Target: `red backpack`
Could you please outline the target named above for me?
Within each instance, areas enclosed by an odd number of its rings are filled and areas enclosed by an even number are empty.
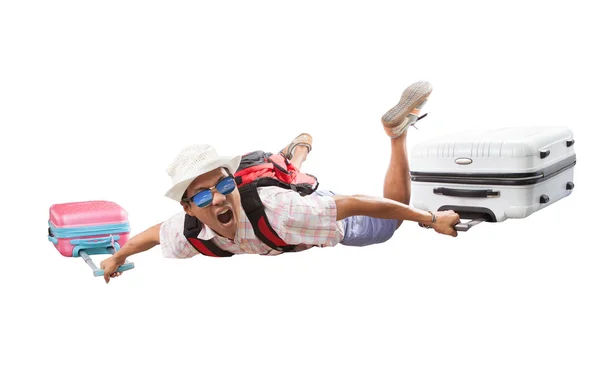
[[[311,194],[318,188],[318,181],[315,176],[301,172],[290,162],[280,154],[274,154],[262,151],[256,151],[243,155],[239,166],[234,176],[240,194],[242,207],[252,225],[255,235],[264,243],[273,249],[283,252],[293,252],[297,245],[284,242],[272,228],[265,213],[264,206],[258,194],[258,188],[266,186],[276,186],[292,190],[303,196]],[[198,236],[204,225],[196,218],[186,214],[184,225],[184,235],[192,246],[200,253],[208,256],[223,257],[233,256],[233,253],[221,249],[209,240],[200,240]]]

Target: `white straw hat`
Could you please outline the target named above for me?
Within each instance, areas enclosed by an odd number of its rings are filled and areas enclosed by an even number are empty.
[[[167,172],[172,181],[172,186],[164,195],[179,202],[182,198],[189,185],[199,176],[221,167],[225,167],[232,175],[236,172],[241,160],[241,156],[219,156],[214,148],[209,145],[193,145],[181,150],[171,165],[167,168]]]

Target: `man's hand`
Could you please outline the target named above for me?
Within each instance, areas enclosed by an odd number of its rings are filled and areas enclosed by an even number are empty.
[[[119,260],[115,253],[110,257],[102,261],[99,267],[104,270],[104,278],[106,283],[109,283],[110,277],[114,278],[120,276],[123,272],[117,272],[118,267],[124,264],[124,261]]]
[[[126,242],[124,246],[122,247],[110,257],[104,260],[100,263],[100,267],[104,270],[104,278],[107,284],[111,278],[118,277],[123,273],[121,272],[117,272],[118,267],[124,264],[126,259],[130,256],[150,249],[159,244],[160,244],[160,229],[162,222],[149,228],[143,232],[134,236]]]
[[[456,224],[460,223],[460,219],[459,215],[452,210],[448,210],[446,211],[441,211],[435,212],[436,218],[436,222],[431,224],[431,227],[437,232],[441,234],[452,235],[450,236],[457,237],[457,231],[453,228]]]

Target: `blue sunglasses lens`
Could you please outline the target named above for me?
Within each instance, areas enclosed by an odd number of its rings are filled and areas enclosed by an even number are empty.
[[[197,194],[192,197],[193,202],[199,207],[205,207],[209,205],[212,201],[212,191],[210,190],[203,190]]]
[[[219,182],[216,186],[217,190],[222,194],[225,195],[229,194],[234,190],[236,185],[235,180],[231,177],[227,177]]]
[[[205,207],[211,204],[213,198],[213,194],[211,190],[203,190],[192,197],[193,202],[199,207]],[[235,188],[236,184],[234,178],[230,176],[220,181],[216,186],[218,192],[224,195],[230,194]]]

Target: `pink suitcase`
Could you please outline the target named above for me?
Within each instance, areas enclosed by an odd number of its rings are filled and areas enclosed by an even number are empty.
[[[81,257],[93,269],[95,277],[103,275],[103,271],[96,266],[89,255],[102,254],[112,254],[120,249],[129,239],[130,229],[127,212],[116,203],[108,201],[84,201],[51,205],[49,217],[48,241],[52,242],[61,255],[68,257]],[[133,268],[135,264],[127,262],[117,270],[124,271]]]

